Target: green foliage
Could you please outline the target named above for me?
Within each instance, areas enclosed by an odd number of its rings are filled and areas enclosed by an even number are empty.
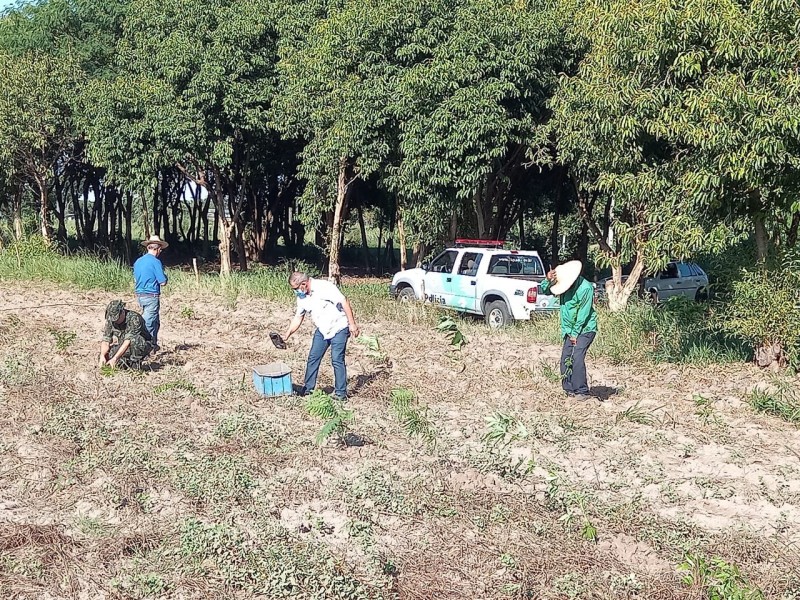
[[[160,395],[176,391],[184,391],[192,395],[202,395],[196,386],[191,382],[184,380],[175,380],[177,381],[167,382],[158,385],[153,388],[153,392]]]
[[[203,522],[195,518],[187,518],[180,523],[180,541],[181,571],[191,575],[220,577],[227,587],[263,597],[311,600],[326,598],[333,600],[366,600],[382,597],[380,590],[382,581],[372,581],[357,576],[322,544],[302,541],[278,524],[266,523],[245,531],[224,524]]]
[[[788,260],[781,267],[746,269],[742,271],[740,279],[732,283],[732,293],[719,319],[720,327],[728,334],[749,340],[756,348],[766,348],[776,345],[780,346],[790,359],[797,360],[800,354],[800,271],[794,263]]]
[[[747,582],[737,567],[718,557],[707,558],[698,554],[687,554],[678,568],[684,574],[683,581],[686,585],[703,589],[709,600],[763,600],[764,596],[761,590]]]
[[[217,510],[225,511],[232,505],[240,504],[250,498],[252,489],[255,485],[255,481],[243,461],[235,456],[223,456],[217,457],[205,456],[195,458],[181,455],[178,466],[173,473],[173,482],[178,489],[194,500]]]
[[[341,444],[345,444],[345,438],[350,426],[354,421],[354,414],[352,410],[345,409],[342,402],[319,390],[315,390],[308,398],[305,405],[307,411],[311,416],[322,419],[325,423],[315,439],[316,444],[321,445],[330,437],[335,435]]]
[[[193,307],[186,305],[181,308],[180,312],[180,316],[185,319],[190,320],[195,318],[195,311]]]
[[[118,577],[111,580],[110,584],[114,589],[123,594],[136,600],[161,597],[170,590],[170,585],[165,580],[163,576],[157,573],[140,573],[134,575]]]
[[[496,411],[484,419],[487,425],[487,430],[481,438],[484,443],[490,447],[505,446],[516,440],[528,439],[528,432],[523,423],[518,420],[513,416],[509,414]]]
[[[755,388],[747,395],[746,400],[755,411],[776,416],[788,422],[800,425],[800,399],[796,390],[789,383],[776,380],[771,388]]]
[[[379,338],[376,336],[361,335],[355,340],[364,346],[366,356],[378,362],[386,362],[387,356],[381,349]]]
[[[428,406],[419,406],[415,393],[411,390],[399,388],[391,391],[391,409],[400,422],[409,437],[417,437],[422,440],[430,447],[434,446],[439,432],[427,416]]]
[[[77,336],[75,332],[55,328],[51,328],[49,331],[53,337],[58,351],[63,353],[73,344]]]
[[[461,331],[452,316],[445,314],[440,317],[439,322],[436,328],[437,331],[444,333],[450,344],[459,350],[467,343],[467,339]]]
[[[265,445],[269,439],[274,436],[267,424],[249,409],[243,405],[234,412],[219,417],[217,425],[214,432],[216,436],[226,441],[235,440],[246,446],[256,447]]]
[[[66,257],[46,245],[41,236],[36,235],[17,241],[4,250],[0,252],[0,277],[29,281],[48,281],[56,283],[73,285],[81,289],[100,289],[106,291],[126,291],[132,288],[132,278],[130,269],[118,261],[103,259],[87,253],[77,254]]]

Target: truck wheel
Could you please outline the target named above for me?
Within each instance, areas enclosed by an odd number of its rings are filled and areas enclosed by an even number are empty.
[[[495,329],[507,326],[513,322],[513,318],[506,303],[500,299],[487,304],[486,308],[485,319],[487,324],[490,328]]]
[[[397,297],[398,302],[407,302],[415,300],[416,298],[414,291],[411,287],[404,287],[398,292]]]

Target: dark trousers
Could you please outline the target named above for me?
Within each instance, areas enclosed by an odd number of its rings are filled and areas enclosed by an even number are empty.
[[[334,373],[335,387],[335,395],[341,398],[347,398],[347,377],[345,361],[345,355],[347,343],[350,333],[348,327],[337,333],[332,339],[326,340],[317,328],[315,332],[307,362],[303,393],[311,392],[315,388],[320,365],[325,353],[330,345],[331,351],[331,361]]]
[[[597,332],[587,332],[578,336],[575,344],[565,335],[561,358],[561,365],[562,387],[568,395],[585,395],[589,394],[586,371],[585,359],[588,350],[595,338]]]

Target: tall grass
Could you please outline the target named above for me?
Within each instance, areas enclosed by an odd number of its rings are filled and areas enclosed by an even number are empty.
[[[626,311],[614,313],[603,307],[598,307],[598,334],[590,350],[595,356],[601,356],[616,364],[630,363],[661,362],[696,364],[728,363],[748,360],[752,354],[744,344],[725,337],[715,329],[708,305],[693,302],[680,298],[676,298],[657,306],[637,299],[632,299]],[[532,320],[529,327],[535,339],[548,343],[561,344],[559,318],[543,318]]]
[[[131,270],[118,261],[107,259],[103,260],[94,255],[84,254],[76,254],[66,257],[51,250],[45,245],[40,237],[33,236],[13,243],[0,253],[0,278],[21,281],[42,281],[73,285],[81,289],[101,289],[107,291],[121,291],[132,290]]]

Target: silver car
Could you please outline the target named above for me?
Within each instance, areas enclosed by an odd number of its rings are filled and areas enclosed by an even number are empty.
[[[644,279],[643,286],[643,292],[655,302],[663,301],[673,297],[682,296],[692,300],[706,300],[709,295],[709,281],[707,275],[697,263],[673,261],[668,264],[664,270],[655,275]],[[605,283],[611,278],[607,278],[597,282],[595,289],[597,298],[602,298],[605,294]],[[627,276],[623,276],[623,281],[627,280]]]

